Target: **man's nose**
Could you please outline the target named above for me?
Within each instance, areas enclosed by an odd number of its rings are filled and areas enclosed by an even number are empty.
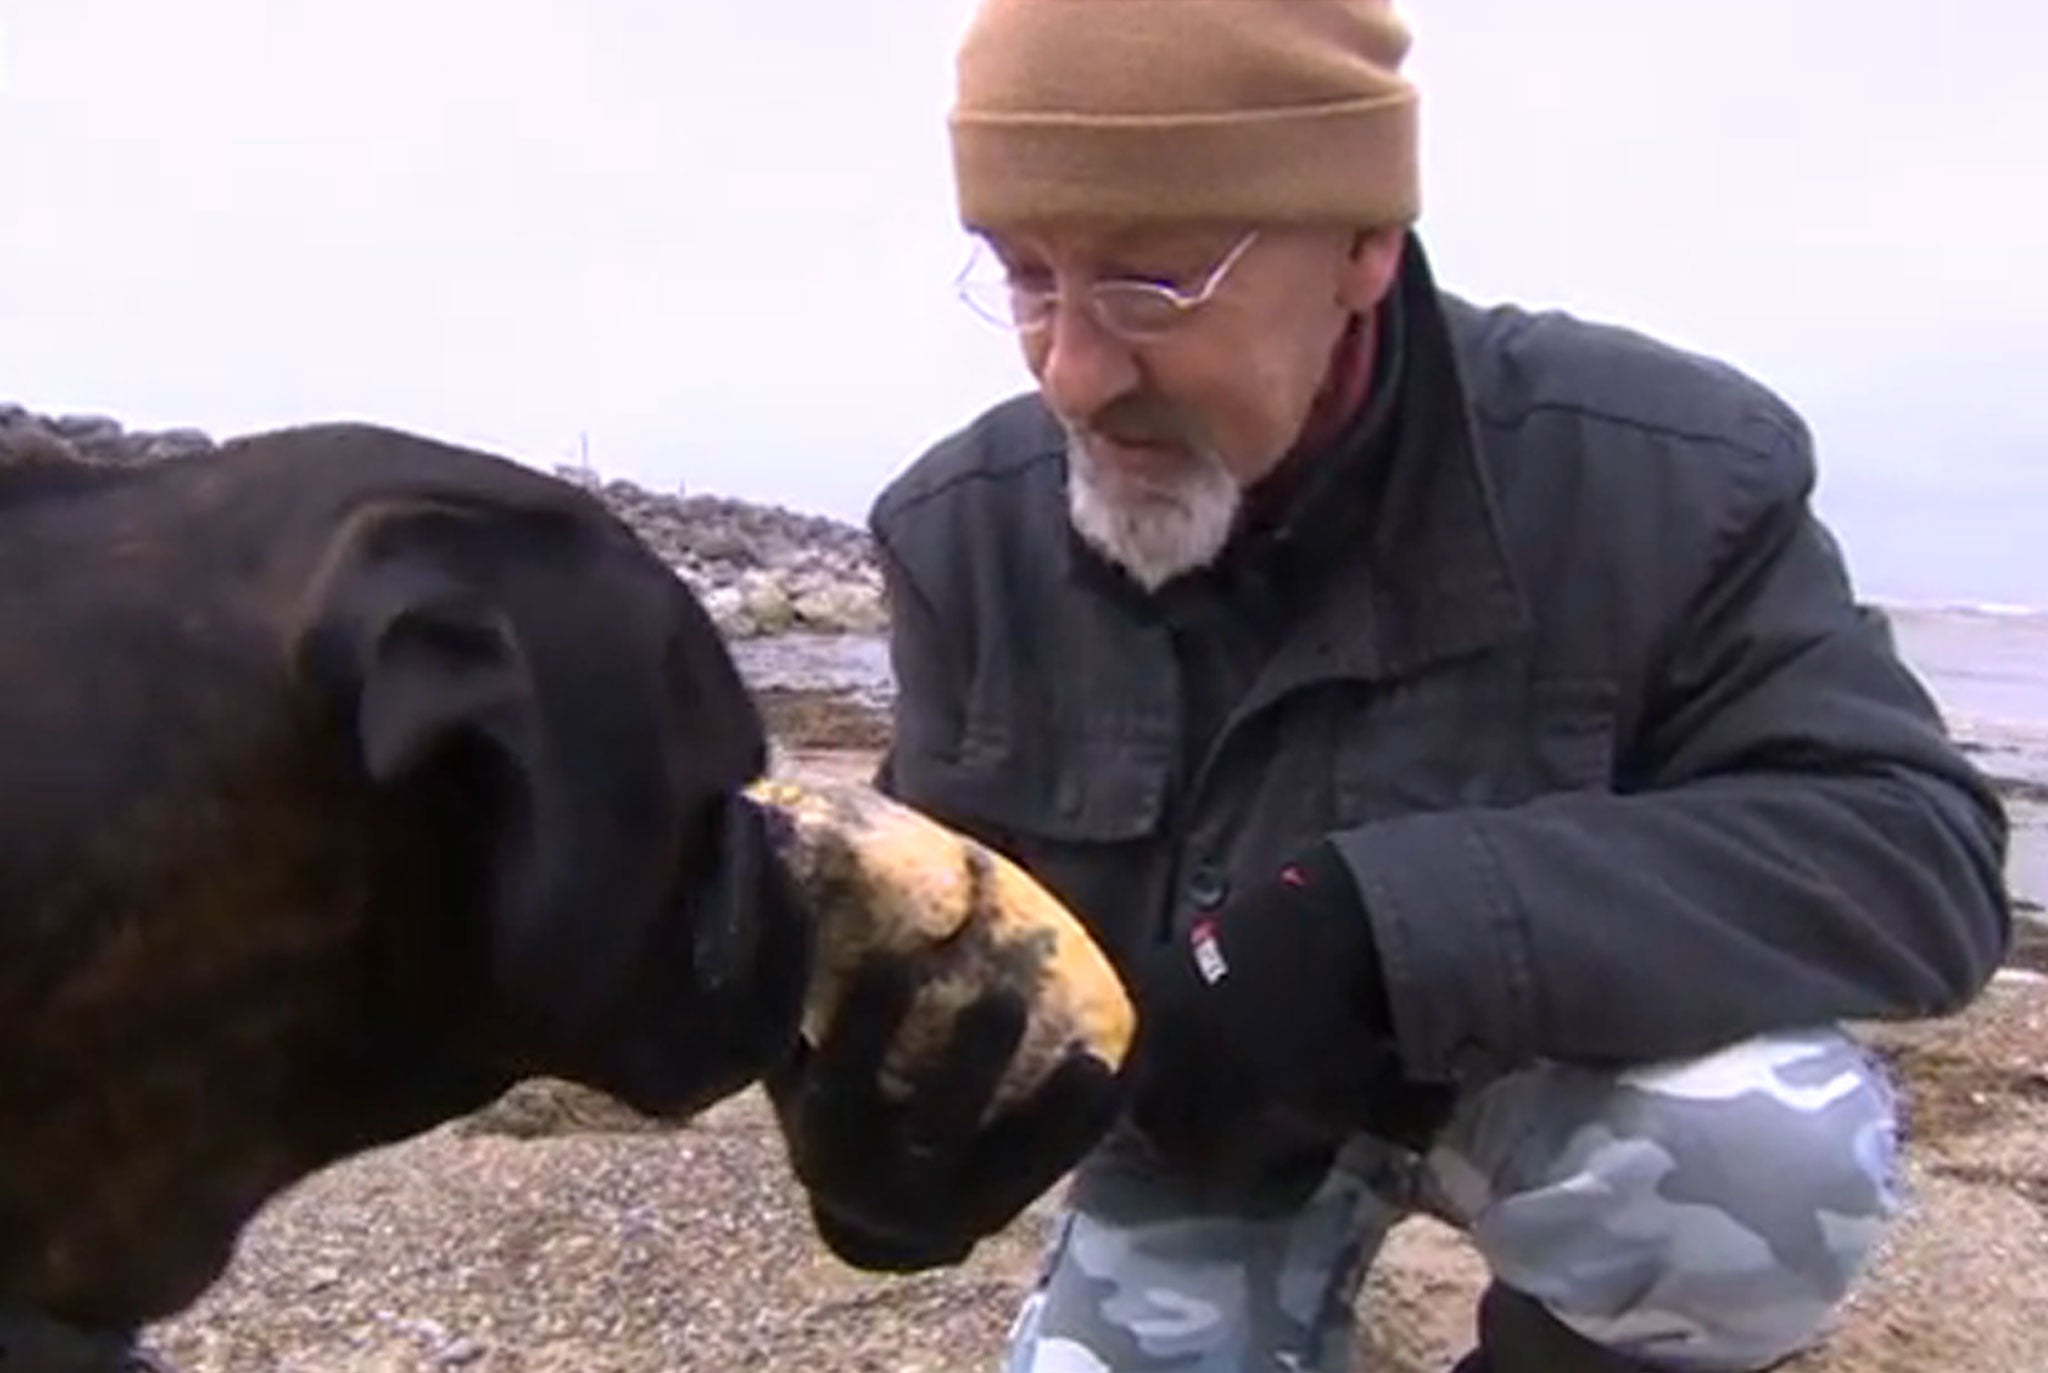
[[[1141,379],[1137,360],[1130,345],[1105,329],[1094,316],[1084,294],[1077,290],[1062,290],[1045,327],[1029,340],[1030,362],[1044,398],[1055,413],[1072,422],[1084,421],[1108,403],[1130,391]]]

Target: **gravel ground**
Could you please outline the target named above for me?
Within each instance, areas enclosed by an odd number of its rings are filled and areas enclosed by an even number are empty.
[[[655,1130],[596,1099],[539,1085],[477,1117],[335,1166],[273,1201],[247,1232],[231,1271],[193,1308],[150,1332],[154,1346],[187,1373],[623,1373],[770,1368],[822,1373],[956,1373],[995,1369],[1006,1325],[1028,1282],[1051,1209],[1044,1201],[955,1270],[890,1280],[840,1266],[812,1237],[764,1102],[750,1090],[678,1130]],[[2003,978],[1968,1015],[1941,1024],[1872,1032],[1903,1069],[1909,1111],[1912,1211],[1830,1346],[1795,1366],[1803,1373],[2003,1373],[2048,1367],[2048,1324],[2038,1318],[2048,1260],[2048,983]],[[1461,1348],[1483,1272],[1453,1231],[1418,1220],[1398,1229],[1361,1300],[1368,1335],[1357,1368],[1382,1373],[1438,1373]],[[865,753],[796,755],[795,769],[808,775],[865,776]]]

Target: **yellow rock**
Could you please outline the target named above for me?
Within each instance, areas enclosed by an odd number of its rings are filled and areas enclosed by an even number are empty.
[[[1035,879],[1003,855],[872,788],[853,783],[811,784],[771,778],[755,784],[749,794],[790,822],[783,859],[820,918],[819,955],[806,1001],[803,1034],[814,1044],[821,1041],[853,972],[866,957],[878,952],[910,961],[920,988],[882,1071],[884,1091],[907,1095],[909,1073],[933,1060],[960,1009],[1003,989],[1020,993],[1030,1010],[1026,1033],[994,1099],[991,1115],[1029,1091],[1076,1045],[1116,1068],[1129,1050],[1136,1013],[1108,959],[1073,915]]]

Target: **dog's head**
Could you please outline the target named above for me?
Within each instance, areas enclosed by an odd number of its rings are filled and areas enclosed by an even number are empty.
[[[486,479],[472,492],[440,473],[425,494],[402,493],[355,505],[335,528],[298,616],[296,668],[335,714],[370,785],[425,807],[454,861],[474,868],[469,917],[479,927],[488,1013],[521,1070],[578,1078],[655,1113],[688,1113],[748,1083],[792,1041],[809,964],[809,928],[762,844],[757,815],[737,792],[765,766],[764,727],[719,634],[690,591],[592,498],[569,486],[522,472],[500,492]]]

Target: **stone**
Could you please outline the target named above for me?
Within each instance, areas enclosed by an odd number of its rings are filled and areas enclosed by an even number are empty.
[[[714,495],[654,492],[626,479],[605,476],[588,464],[554,465],[551,475],[590,492],[684,579],[725,636],[736,639],[777,635],[796,630],[811,634],[876,634],[887,628],[882,583],[869,536],[860,527],[826,517]],[[115,418],[90,412],[48,417],[12,402],[0,404],[0,429],[15,435],[22,453],[35,435],[43,452],[64,444],[83,461],[123,465],[177,460],[209,453],[218,445],[205,431],[187,426],[159,431],[127,431]]]

